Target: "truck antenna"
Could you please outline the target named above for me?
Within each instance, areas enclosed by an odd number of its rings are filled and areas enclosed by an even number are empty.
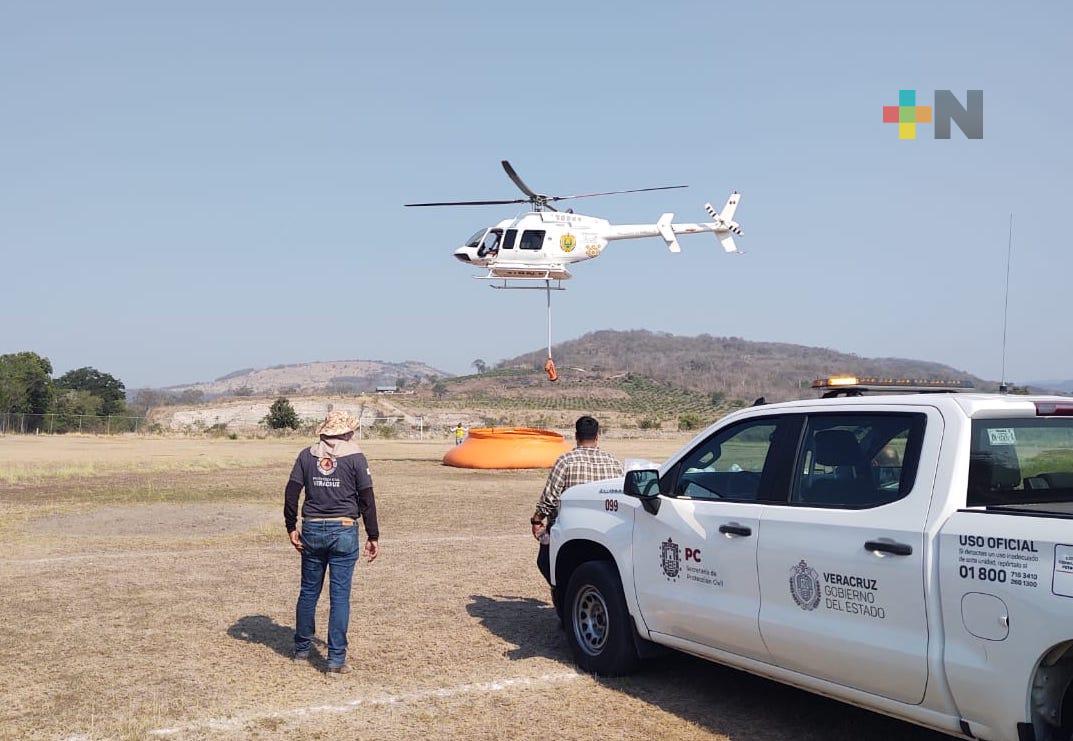
[[[1012,258],[1012,234],[1013,214],[1011,211],[1009,222],[1009,229],[1005,291],[1003,322],[1002,357],[1001,362],[1001,375],[999,389],[999,393],[1004,394],[1009,393],[1009,388],[1006,382],[1006,373],[1005,375],[1006,361],[1007,331],[1008,319],[1009,288],[1010,270]]]

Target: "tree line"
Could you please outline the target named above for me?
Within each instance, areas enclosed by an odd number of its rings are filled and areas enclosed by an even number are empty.
[[[125,387],[121,380],[112,375],[88,366],[69,371],[55,378],[50,360],[36,353],[27,351],[0,355],[0,413],[27,415],[25,428],[30,431],[43,428],[58,432],[77,429],[79,416],[126,416],[138,413],[128,408]],[[53,415],[46,423],[46,415]]]

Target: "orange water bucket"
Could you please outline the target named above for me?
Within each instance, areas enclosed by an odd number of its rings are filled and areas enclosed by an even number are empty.
[[[470,430],[466,440],[446,453],[443,459],[443,465],[463,468],[486,469],[513,469],[550,468],[559,456],[573,448],[561,435],[552,431],[532,428],[475,428]]]

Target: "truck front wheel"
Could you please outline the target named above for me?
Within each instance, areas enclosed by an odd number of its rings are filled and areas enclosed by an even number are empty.
[[[567,636],[576,662],[584,671],[607,676],[617,676],[629,673],[636,668],[638,661],[632,624],[618,574],[612,563],[605,561],[590,561],[580,565],[571,576],[563,600]]]

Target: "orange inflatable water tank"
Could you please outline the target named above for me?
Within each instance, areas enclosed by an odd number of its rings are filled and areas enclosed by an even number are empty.
[[[550,468],[560,455],[571,450],[573,446],[566,441],[562,435],[551,431],[532,428],[475,428],[470,430],[464,442],[450,450],[443,458],[444,465],[464,468],[485,469],[509,469]]]

